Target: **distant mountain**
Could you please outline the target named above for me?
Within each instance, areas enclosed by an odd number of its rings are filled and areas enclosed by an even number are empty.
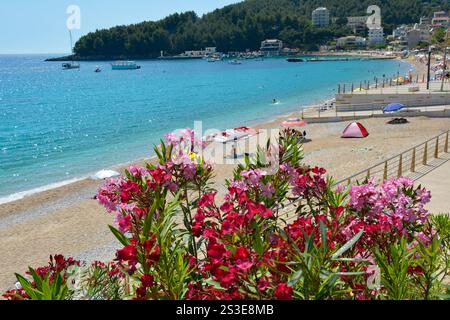
[[[82,37],[75,45],[75,52],[78,59],[145,58],[158,57],[163,50],[166,54],[176,54],[189,50],[198,49],[208,46],[215,46],[222,52],[258,49],[262,40],[269,38],[279,38],[289,46],[312,50],[332,39],[349,33],[345,17],[357,15],[366,15],[366,8],[371,4],[379,5],[382,11],[383,25],[388,33],[395,25],[418,22],[421,16],[431,16],[432,12],[441,9],[450,10],[450,2],[446,0],[283,0],[248,0],[237,4],[227,6],[200,17],[193,12],[171,15],[159,21],[148,21],[127,26],[119,26],[90,33]],[[316,28],[311,25],[311,11],[320,6],[326,6],[331,12],[331,16],[338,18],[329,28]]]

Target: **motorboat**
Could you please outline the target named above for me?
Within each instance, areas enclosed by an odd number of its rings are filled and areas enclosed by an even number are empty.
[[[142,68],[133,61],[116,61],[116,62],[111,64],[112,68],[112,70],[134,70]]]
[[[293,63],[305,62],[304,61],[304,59],[298,58],[288,58],[287,61]]]
[[[95,73],[100,73],[102,70],[98,65],[95,70]]]
[[[62,64],[62,68],[65,70],[75,69],[79,69],[80,68],[80,64],[72,62],[68,62],[70,63],[64,63]]]
[[[231,59],[230,64],[235,65],[240,65],[243,63],[239,60],[235,59],[233,60],[232,61]]]

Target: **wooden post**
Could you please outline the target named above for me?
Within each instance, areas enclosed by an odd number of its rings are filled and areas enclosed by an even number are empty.
[[[411,172],[413,172],[414,174],[415,170],[416,154],[416,148],[414,148],[413,151],[411,165]]]
[[[384,168],[383,181],[387,180],[388,176],[388,163],[386,160]]]
[[[341,92],[341,86],[342,85],[338,84],[338,94],[342,93]]]
[[[444,149],[446,153],[448,153],[449,137],[449,131],[447,131],[445,145]]]
[[[375,89],[379,88],[378,87],[378,78],[376,78],[375,83]]]
[[[343,92],[345,95],[346,91],[346,86],[344,83],[343,88]]]
[[[398,178],[402,176],[403,172],[403,156],[401,153],[399,160],[398,174],[397,175]]]
[[[351,93],[353,93],[354,89],[354,84],[352,83],[351,89]]]
[[[436,139],[436,143],[435,148],[434,158],[437,159],[439,155],[439,135]]]
[[[304,109],[302,109],[302,119],[304,119]]]
[[[428,142],[426,142],[425,145],[424,152],[423,161],[423,165],[427,165],[427,160],[428,146]]]

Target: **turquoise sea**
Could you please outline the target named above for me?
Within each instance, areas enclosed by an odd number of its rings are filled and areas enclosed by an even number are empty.
[[[203,120],[203,128],[225,129],[262,120],[322,101],[333,96],[339,83],[366,80],[373,81],[374,77],[393,76],[399,72],[405,75],[411,66],[400,61],[362,61],[306,63],[289,63],[284,59],[267,59],[263,61],[246,60],[240,65],[233,65],[226,62],[209,63],[202,60],[180,61],[139,61],[143,69],[132,71],[112,71],[108,62],[81,62],[81,70],[62,70],[61,63],[43,61],[50,56],[38,55],[0,55],[0,203],[17,197],[17,193],[32,190],[37,191],[62,182],[85,177],[101,169],[152,155],[152,146],[165,133],[182,127],[192,127],[196,120]],[[100,73],[93,73],[97,65],[104,70]],[[272,99],[276,99],[280,102],[275,106]]]

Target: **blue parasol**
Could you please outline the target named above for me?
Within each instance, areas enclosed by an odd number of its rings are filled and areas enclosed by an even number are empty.
[[[387,113],[390,112],[395,112],[399,111],[404,108],[406,106],[400,103],[392,103],[388,105],[383,109],[383,112]]]

